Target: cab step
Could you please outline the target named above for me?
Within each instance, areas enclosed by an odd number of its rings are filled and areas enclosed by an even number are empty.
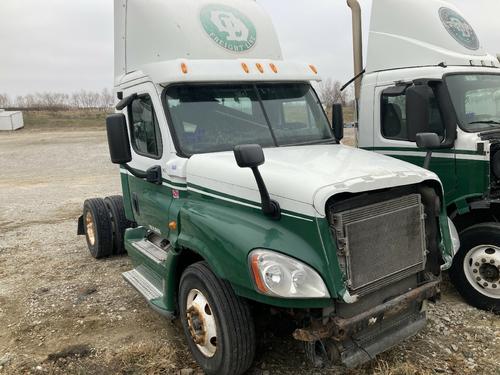
[[[143,239],[138,241],[132,242],[131,245],[139,252],[148,258],[153,262],[157,264],[162,264],[167,258],[168,248],[169,250],[170,246],[165,249],[161,248],[153,243],[147,239]]]
[[[136,269],[131,270],[122,274],[123,278],[130,284],[142,295],[150,302],[153,300],[159,299],[163,297],[163,293]]]

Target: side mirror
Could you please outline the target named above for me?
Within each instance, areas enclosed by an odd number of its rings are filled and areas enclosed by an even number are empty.
[[[239,145],[234,148],[234,153],[236,161],[239,167],[244,168],[252,168],[257,167],[265,163],[265,159],[264,154],[262,149],[260,145],[254,144],[250,144],[248,145]]]
[[[264,164],[265,160],[264,154],[261,146],[256,144],[252,144],[248,145],[239,145],[234,147],[234,153],[236,161],[239,167],[244,168],[250,168],[254,175],[259,191],[261,198],[261,205],[263,213],[267,216],[275,220],[279,220],[281,217],[281,210],[278,202],[270,199],[269,193],[258,168],[260,165]]]
[[[333,104],[332,111],[332,126],[334,134],[336,140],[340,142],[344,137],[344,127],[343,108],[341,104]]]
[[[146,171],[146,181],[150,183],[155,183],[153,184],[161,185],[162,183],[162,175],[161,166],[153,166]]]
[[[439,148],[441,145],[441,141],[439,135],[435,133],[418,133],[416,136],[416,143],[419,148],[426,150]]]
[[[430,112],[429,103],[433,93],[431,88],[428,85],[422,84],[409,87],[406,92],[406,118],[408,133],[408,139],[413,142],[416,142],[416,137],[418,133],[426,132],[429,127],[430,119]]]
[[[423,167],[426,169],[429,169],[432,156],[432,149],[440,148],[441,144],[441,140],[438,134],[434,133],[417,133],[416,136],[416,143],[418,147],[427,151]]]
[[[117,164],[128,164],[132,159],[130,144],[127,128],[126,118],[124,114],[112,114],[107,117],[106,121],[109,149],[112,163]]]

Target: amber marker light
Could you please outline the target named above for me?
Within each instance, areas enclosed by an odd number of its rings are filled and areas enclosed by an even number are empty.
[[[260,73],[264,73],[264,69],[262,65],[263,64],[257,63],[256,66]]]
[[[243,62],[242,64],[241,62],[241,66],[244,72],[248,74],[249,72],[250,74],[250,70],[247,64]]]
[[[170,230],[175,231],[177,228],[177,223],[176,221],[173,221],[169,222],[168,226]]]
[[[188,72],[188,68],[186,63],[181,63],[181,70],[183,74],[187,74]]]
[[[274,63],[270,63],[269,65],[271,69],[274,73],[278,73],[278,69],[276,65]]]
[[[256,286],[259,291],[264,294],[268,292],[268,289],[263,281],[259,270],[259,264],[258,266],[259,258],[259,254],[255,254],[251,256],[251,267]]]
[[[317,68],[313,65],[311,65],[313,64],[309,65],[309,67],[314,74],[318,74],[318,72]]]

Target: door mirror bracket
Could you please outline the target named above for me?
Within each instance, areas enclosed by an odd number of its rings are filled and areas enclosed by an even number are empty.
[[[423,167],[426,169],[429,169],[432,156],[433,149],[438,149],[441,145],[441,140],[438,134],[434,133],[417,133],[416,136],[416,143],[418,147],[422,149],[427,151]]]

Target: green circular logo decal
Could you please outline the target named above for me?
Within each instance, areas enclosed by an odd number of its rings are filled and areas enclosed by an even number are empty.
[[[227,6],[226,5],[206,5],[202,10],[200,16],[203,27],[212,40],[222,47],[230,51],[237,52],[243,52],[249,50],[255,45],[257,38],[257,32],[255,27],[251,20],[237,9]]]
[[[440,18],[443,24],[449,33],[462,45],[467,48],[471,50],[475,50],[479,49],[480,45],[479,40],[474,30],[470,24],[460,15],[456,12],[450,8],[442,7],[439,11]]]

